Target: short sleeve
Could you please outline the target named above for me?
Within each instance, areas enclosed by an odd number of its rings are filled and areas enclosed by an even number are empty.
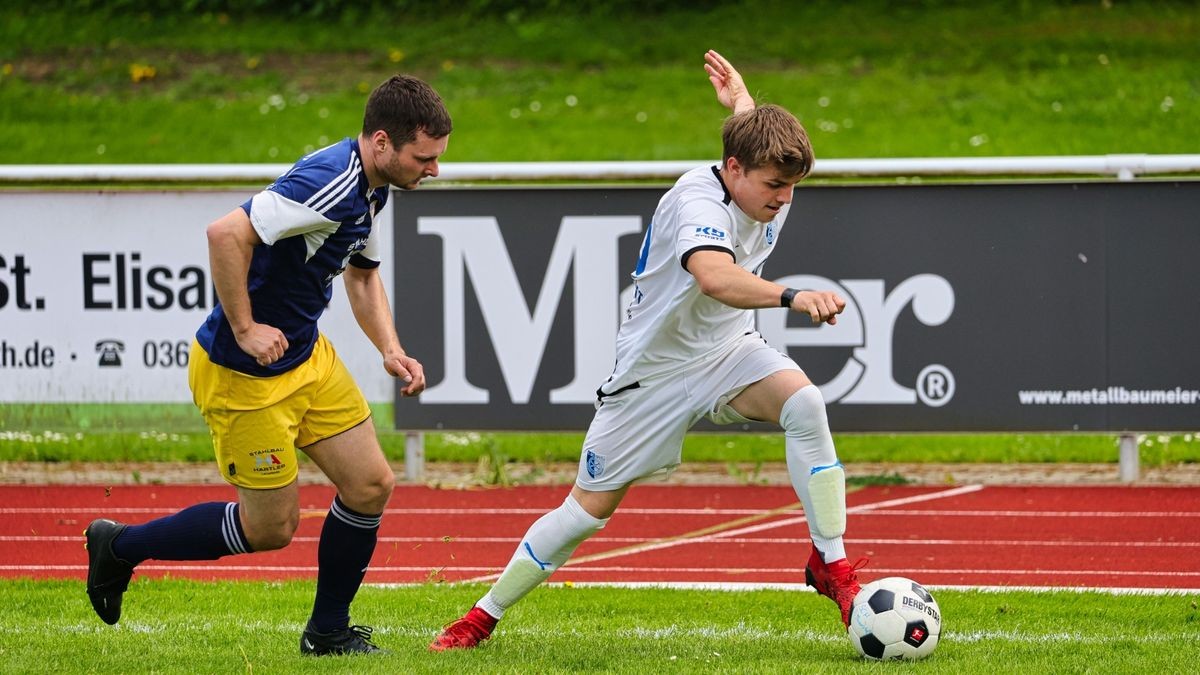
[[[698,199],[683,205],[680,215],[680,224],[676,233],[675,244],[676,256],[685,270],[689,256],[699,250],[710,250],[725,251],[734,256],[732,240],[732,223],[728,210],[718,202],[706,199]]]
[[[337,146],[331,146],[301,159],[286,173],[248,202],[247,212],[256,231],[264,242],[270,245],[281,239],[327,228],[348,216],[353,204],[353,193],[357,186],[362,167],[356,155],[351,154],[344,158],[337,156]]]
[[[333,222],[303,204],[297,203],[269,189],[254,196],[248,203],[248,213],[253,227],[264,243],[271,245],[280,240],[289,237],[328,227]]]

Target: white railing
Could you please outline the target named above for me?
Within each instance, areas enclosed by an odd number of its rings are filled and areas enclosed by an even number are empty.
[[[1067,175],[1112,176],[1125,181],[1141,176],[1184,174],[1200,174],[1200,154],[1157,155],[1141,154],[1113,154],[1109,155],[1045,157],[916,158],[871,159],[818,159],[812,177],[1025,176]],[[289,168],[291,164],[96,164],[92,165],[0,165],[0,184],[41,183],[269,183]],[[442,164],[440,176],[430,183],[559,180],[673,180],[686,171],[714,160],[684,161],[522,162],[450,162]]]
[[[1126,182],[1140,176],[1200,174],[1200,154],[1153,155],[1147,154],[1112,154],[1088,156],[947,158],[827,159],[817,161],[811,176],[821,178],[855,177],[1000,176],[1019,177],[1072,175],[1113,177]],[[126,183],[168,184],[172,183],[267,184],[289,169],[291,164],[96,164],[92,165],[0,165],[0,185]],[[428,181],[435,184],[484,182],[562,180],[593,181],[628,180],[673,180],[683,173],[713,160],[661,161],[443,163],[439,177]],[[1136,440],[1129,434],[1120,435],[1120,479],[1126,482],[1137,480],[1139,464]],[[423,438],[419,432],[406,433],[406,477],[413,482],[423,474],[424,460]]]

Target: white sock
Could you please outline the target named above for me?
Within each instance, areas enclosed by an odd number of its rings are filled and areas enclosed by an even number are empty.
[[[845,524],[845,500],[844,473],[836,454],[828,423],[823,397],[813,384],[799,389],[784,403],[780,415],[780,424],[784,428],[787,465],[792,484],[803,505],[813,542],[826,564],[846,557],[843,539]]]
[[[580,543],[604,527],[608,520],[594,518],[569,494],[560,507],[542,516],[529,528],[500,577],[477,605],[490,615],[498,619],[502,617],[505,611],[543,581],[568,560]]]

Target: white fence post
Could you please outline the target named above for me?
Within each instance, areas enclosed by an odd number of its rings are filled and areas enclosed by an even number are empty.
[[[1119,479],[1124,483],[1129,483],[1139,480],[1139,450],[1136,434],[1122,433],[1119,438]]]
[[[424,441],[422,432],[405,432],[405,477],[408,482],[419,482],[424,479],[425,465]]]

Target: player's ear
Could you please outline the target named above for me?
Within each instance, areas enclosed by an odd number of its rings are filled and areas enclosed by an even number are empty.
[[[377,151],[382,152],[386,151],[391,142],[388,133],[381,129],[374,131],[371,140]]]
[[[725,163],[725,167],[726,171],[732,174],[741,175],[745,172],[739,160],[734,156],[730,156]]]

